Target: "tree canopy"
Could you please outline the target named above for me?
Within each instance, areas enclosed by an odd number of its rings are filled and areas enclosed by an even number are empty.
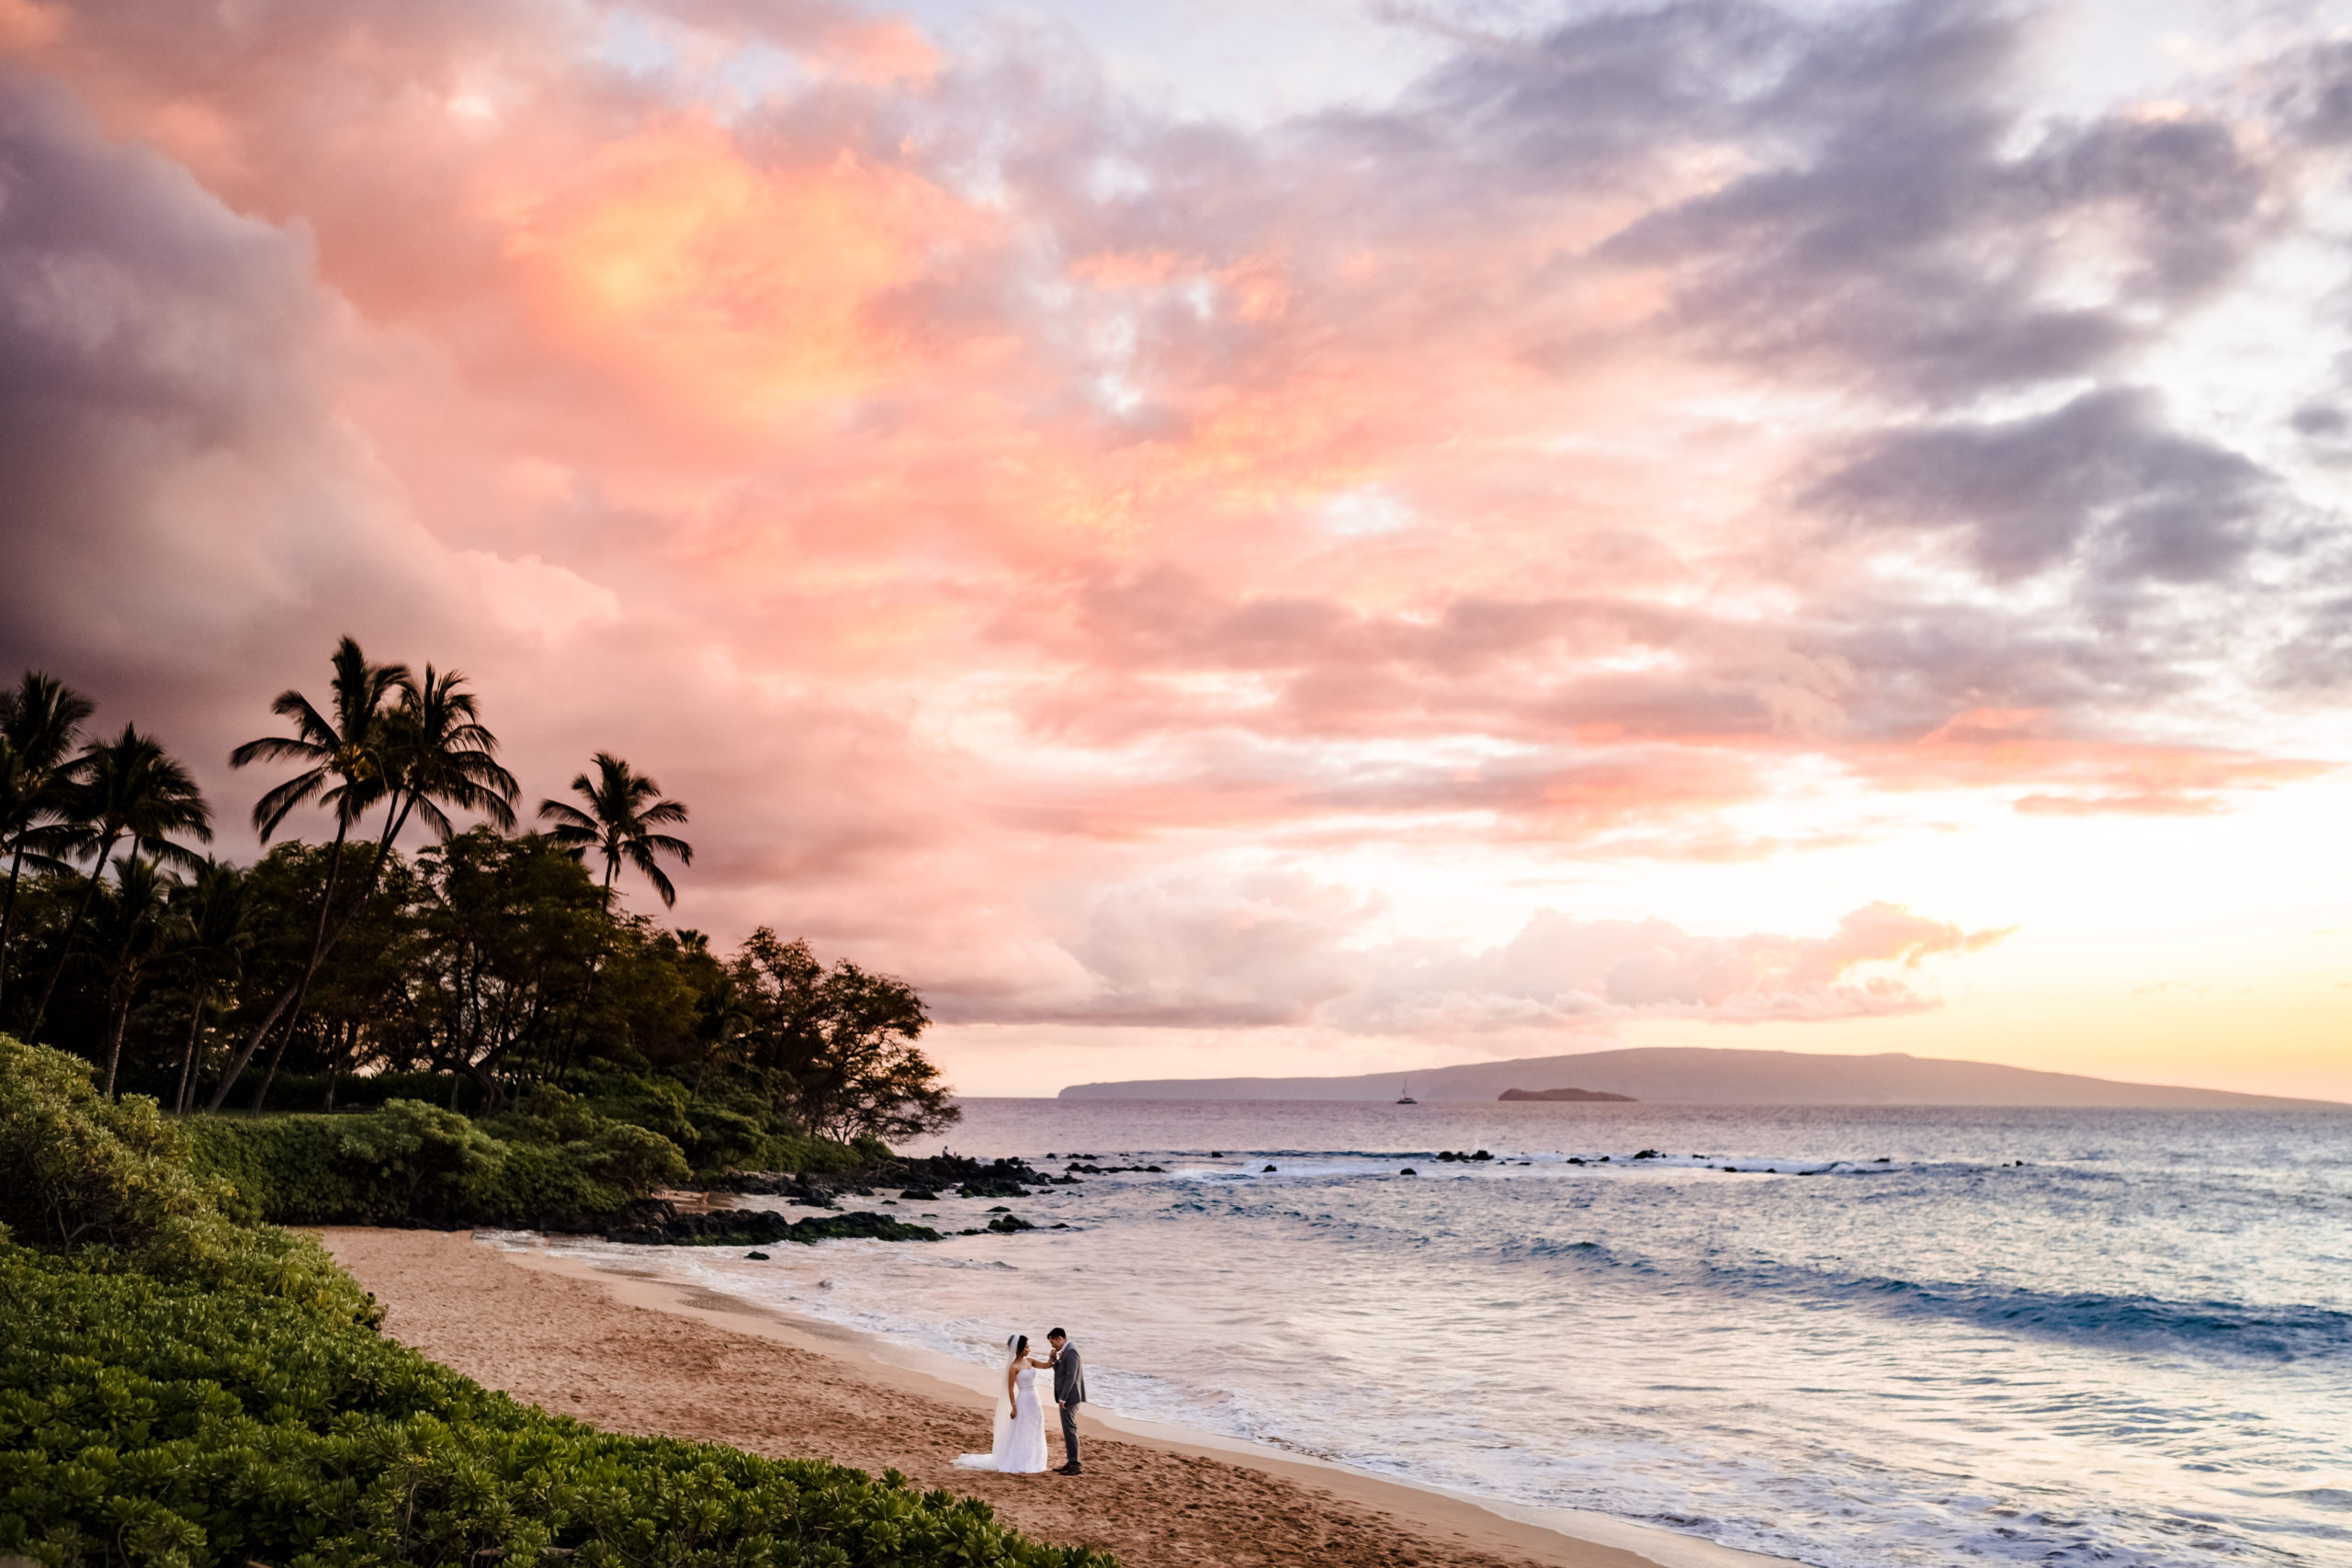
[[[175,1110],[224,1110],[242,1077],[289,1108],[380,1102],[392,1087],[493,1114],[547,1087],[593,1092],[683,1145],[705,1168],[755,1160],[780,1137],[903,1140],[948,1125],[958,1113],[920,1041],[931,1021],[914,987],[844,957],[825,964],[807,943],[760,927],[733,953],[628,909],[614,885],[624,868],[644,875],[667,909],[677,895],[663,863],[691,865],[691,847],[668,832],[688,811],[615,752],[599,752],[571,785],[579,806],[547,799],[544,831],[517,830],[518,781],[502,765],[479,698],[458,671],[372,660],[348,637],[334,649],[323,701],[288,689],[271,706],[287,728],[238,748],[233,763],[290,766],[253,807],[266,851],[249,867],[201,856],[212,814],[187,769],[144,730],[85,739],[93,705],[51,676],[29,672],[0,700],[0,1025],[90,1059],[108,1088],[150,1092]],[[300,810],[322,811],[332,833],[315,843],[284,831]],[[267,1069],[245,1070],[266,1043]]]

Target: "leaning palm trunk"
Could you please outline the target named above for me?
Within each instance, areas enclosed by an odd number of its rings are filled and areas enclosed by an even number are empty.
[[[327,943],[328,922],[341,868],[341,852],[346,840],[349,822],[341,810],[337,811],[337,831],[330,851],[330,866],[310,953],[293,994],[285,1027],[271,1053],[263,1083],[251,1108],[251,1113],[259,1115],[287,1046],[295,1033],[310,985],[323,958]],[[371,888],[363,888],[356,902],[364,902]]]
[[[337,811],[337,833],[331,851],[327,881],[314,930],[312,943],[301,976],[295,987],[281,994],[229,1065],[208,1106],[209,1113],[219,1113],[232,1089],[257,1049],[289,1007],[298,1012],[311,978],[324,955],[329,915],[341,865],[341,851],[347,838],[348,820]],[[269,1062],[269,1077],[273,1078],[284,1044],[282,1038]],[[258,1099],[253,1110],[257,1113],[261,1107]],[[288,1020],[288,1033],[291,1034],[292,1021]]]
[[[252,1031],[227,1066],[207,1106],[208,1113],[218,1113],[234,1085],[261,1043],[274,1027],[294,999],[295,989],[289,988],[280,994],[258,1025]]]
[[[559,1089],[565,1087],[582,1024],[597,993],[603,962],[607,955],[607,942],[600,931],[597,947],[591,959],[587,984],[580,1000],[574,1009],[555,1073],[555,1085]],[[610,860],[603,887],[605,910],[609,915],[613,900],[612,886],[618,863],[617,859]]]
[[[112,1100],[130,1000],[130,988],[125,987],[119,999],[110,994],[108,1014],[108,1048],[103,1096]]]
[[[318,966],[355,922],[377,886],[393,841],[408,818],[411,801],[389,815],[388,826],[379,840],[368,876],[344,915],[315,946],[298,986],[281,994],[261,1023],[251,1032],[217,1087],[207,1110],[218,1112],[262,1042],[291,1008],[297,1011]],[[294,1027],[290,1019],[269,1059],[263,1082],[251,1111],[260,1113]],[[339,832],[337,861],[342,839]]]
[[[12,854],[5,897],[0,899],[0,1000],[5,998],[6,983],[8,976],[10,946],[13,931],[13,910],[17,893],[24,855],[24,845],[19,841]]]
[[[205,1007],[209,1000],[210,990],[209,984],[198,987],[195,998],[189,1028],[185,1044],[174,1105],[175,1114],[185,1115],[189,1110],[194,1066]]]
[[[120,834],[111,834],[103,840],[89,881],[64,931],[56,963],[52,965],[37,1003],[27,1034],[31,1043],[38,1043],[40,1028],[56,987],[71,956],[73,943],[96,897],[114,843],[119,840]]]

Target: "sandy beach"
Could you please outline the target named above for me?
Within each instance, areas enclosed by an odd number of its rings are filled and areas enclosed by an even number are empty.
[[[1329,1467],[1231,1452],[1134,1431],[1112,1434],[1091,1416],[1083,1425],[1085,1475],[1000,1476],[953,1468],[956,1454],[988,1446],[987,1396],[971,1388],[856,1352],[836,1331],[710,1293],[594,1269],[556,1254],[498,1250],[463,1234],[331,1228],[321,1235],[336,1258],[388,1306],[387,1333],[494,1389],[613,1430],[722,1442],[768,1456],[824,1458],[876,1472],[893,1466],[922,1485],[986,1497],[1007,1521],[1039,1539],[1111,1551],[1131,1568],[1283,1564],[1289,1568],[1411,1564],[1438,1568],[1657,1568],[1665,1555],[1685,1565],[1770,1562],[1694,1542],[1655,1556],[1566,1534],[1461,1500]]]

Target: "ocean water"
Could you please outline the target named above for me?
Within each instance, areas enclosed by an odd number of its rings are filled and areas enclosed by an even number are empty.
[[[1962,1564],[2352,1564],[2352,1116],[2293,1113],[1660,1108],[1624,1106],[976,1100],[948,1141],[958,1152],[1163,1167],[1050,1190],[1008,1206],[1048,1231],[919,1246],[834,1242],[749,1263],[739,1249],[623,1249],[642,1266],[992,1366],[1006,1333],[1068,1325],[1087,1351],[1091,1393],[1104,1406],[1518,1503],[1592,1510],[1829,1568]],[[948,1199],[883,1211],[959,1227],[983,1222],[989,1201]],[[1465,1167],[1432,1156],[1483,1148],[1499,1158]]]

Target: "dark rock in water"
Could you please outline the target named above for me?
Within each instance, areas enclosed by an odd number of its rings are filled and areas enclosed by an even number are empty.
[[[1082,1163],[1073,1163],[1066,1167],[1067,1172],[1082,1172],[1094,1175],[1141,1172],[1159,1173],[1162,1168],[1157,1166],[1102,1166]],[[1063,1184],[1075,1184],[1075,1177],[1070,1177]]]
[[[747,1260],[766,1261],[771,1259],[770,1255],[764,1252],[754,1250],[746,1255]]]
[[[736,1172],[711,1178],[703,1183],[706,1190],[783,1198],[810,1207],[837,1211],[842,1196],[877,1197],[876,1182],[885,1190],[899,1190],[900,1201],[935,1201],[951,1188],[970,1198],[1004,1199],[1026,1196],[1035,1186],[1077,1184],[1075,1177],[1050,1178],[1020,1158],[978,1159],[944,1152],[935,1156],[884,1158],[858,1171],[828,1173]],[[659,1214],[648,1213],[607,1217],[585,1228],[640,1230],[670,1218],[667,1210]]]
[[[1417,1176],[1418,1172],[1414,1168],[1408,1167],[1401,1169],[1399,1173],[1400,1176]]]
[[[1223,1157],[1223,1151],[1210,1151],[1210,1157]]]
[[[1272,1164],[1268,1164],[1262,1168],[1261,1173],[1275,1173],[1277,1170],[1277,1167]]]
[[[607,1240],[634,1245],[707,1246],[736,1245],[762,1247],[780,1242],[808,1244],[826,1239],[874,1239],[889,1241],[938,1240],[941,1235],[929,1227],[908,1224],[868,1211],[806,1217],[793,1222],[771,1211],[736,1210],[673,1215],[659,1223],[607,1230]]]
[[[971,1181],[964,1184],[960,1190],[960,1195],[967,1199],[1024,1197],[1029,1195],[1027,1189],[1016,1183],[1008,1181]]]
[[[1587,1163],[1581,1156],[1570,1156],[1566,1162],[1571,1165],[1581,1166]]]
[[[1001,1205],[992,1207],[987,1212],[992,1213],[1005,1213],[1011,1212],[1006,1208]]]
[[[1653,1149],[1644,1149],[1632,1157],[1635,1160],[1646,1160],[1663,1157],[1659,1151]]]
[[[1498,1098],[1503,1101],[1573,1102],[1636,1102],[1633,1096],[1572,1088],[1559,1088],[1538,1090],[1531,1090],[1513,1088],[1505,1089]]]
[[[1070,1228],[1069,1224],[1066,1223],[1056,1223],[1051,1228],[1060,1230],[1065,1230]]]
[[[987,1230],[1001,1234],[1012,1234],[1036,1229],[1035,1224],[1006,1212],[989,1223]]]
[[[1891,1163],[1891,1156],[1877,1156],[1873,1163]]]
[[[1490,1161],[1495,1157],[1487,1151],[1482,1148],[1465,1157],[1474,1161]]]

